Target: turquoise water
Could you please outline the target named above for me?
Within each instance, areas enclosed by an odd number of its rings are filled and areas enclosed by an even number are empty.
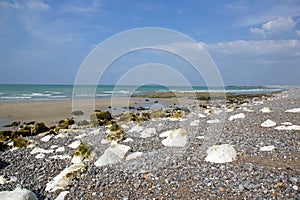
[[[73,85],[30,85],[4,84],[0,84],[0,101],[4,102],[15,101],[24,101],[47,100],[58,100],[71,99],[73,95]],[[153,92],[157,91],[161,92],[174,91],[181,92],[188,91],[207,92],[208,90],[206,86],[195,86],[191,87],[179,86],[175,86],[167,87],[159,85],[132,86],[120,86],[116,87],[113,85],[102,85],[97,87],[95,94],[96,98],[107,98],[113,95],[120,96],[129,96],[132,94],[139,94],[145,92]],[[268,88],[257,86],[250,87],[248,86],[225,86],[226,92],[237,93],[249,94],[260,93],[265,93],[278,92],[282,90],[278,88]],[[91,94],[94,94],[94,86],[81,86],[79,90],[75,90],[77,91],[75,95],[76,98],[84,98],[91,97]],[[221,88],[216,87],[211,91],[216,92],[222,91]]]

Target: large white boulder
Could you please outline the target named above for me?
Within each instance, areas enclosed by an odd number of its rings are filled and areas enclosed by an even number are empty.
[[[220,145],[215,145],[211,147],[208,148],[206,152],[207,152],[207,157],[206,155],[205,161],[216,163],[222,163],[231,162],[236,159],[236,152],[232,145],[228,144],[224,144]]]
[[[38,199],[34,193],[28,190],[19,188],[17,188],[13,191],[1,191],[0,194],[0,199],[3,200],[38,200]]]
[[[165,134],[166,133],[168,133],[168,136],[167,137],[166,139],[162,140],[162,144],[165,146],[170,147],[184,147],[186,145],[187,141],[187,131],[184,129],[183,128],[179,128],[172,131],[166,132],[164,133],[164,136],[166,136],[167,134]]]
[[[260,125],[263,127],[271,127],[276,126],[276,122],[273,121],[269,119],[268,119]]]
[[[119,162],[123,159],[125,155],[128,151],[130,148],[129,146],[121,144],[113,143],[112,143],[110,147],[108,149],[107,148],[103,154],[94,164],[99,167],[102,166],[103,166],[110,164],[114,164]]]

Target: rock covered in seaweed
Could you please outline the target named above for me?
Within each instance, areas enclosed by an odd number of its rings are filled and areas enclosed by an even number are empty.
[[[115,123],[108,129],[107,134],[106,134],[104,139],[111,142],[112,141],[119,141],[124,139],[125,138],[125,134],[124,131],[121,126],[120,126],[116,123]]]

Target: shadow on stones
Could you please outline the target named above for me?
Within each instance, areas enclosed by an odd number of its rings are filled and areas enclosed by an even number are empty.
[[[0,169],[3,169],[9,165],[10,163],[3,161],[0,159]]]

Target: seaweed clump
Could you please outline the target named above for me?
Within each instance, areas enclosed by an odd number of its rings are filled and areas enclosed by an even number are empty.
[[[103,126],[111,124],[112,117],[110,112],[109,111],[105,111],[103,112],[97,112],[91,115],[90,117],[90,121],[91,125],[95,127],[99,126]]]
[[[81,157],[87,159],[91,154],[92,150],[93,150],[91,145],[86,142],[81,142],[79,146],[77,147],[75,151],[74,156],[79,157]]]
[[[116,141],[123,140],[125,138],[125,134],[124,131],[121,126],[120,126],[116,123],[115,123],[109,128],[109,132],[106,134],[105,139],[109,141]]]

